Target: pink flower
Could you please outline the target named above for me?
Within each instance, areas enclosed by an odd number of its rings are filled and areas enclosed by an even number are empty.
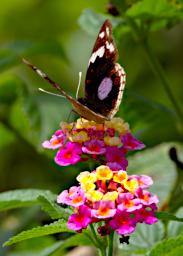
[[[78,213],[73,214],[69,217],[68,222],[68,228],[79,232],[83,229],[85,229],[92,221],[91,215],[91,211],[90,208],[84,205],[79,207]]]
[[[126,235],[131,233],[135,231],[136,222],[135,218],[132,218],[130,213],[125,212],[123,211],[117,210],[116,214],[113,219],[109,222],[109,224],[113,230],[114,230],[120,235]]]
[[[69,191],[65,190],[57,197],[57,203],[60,203],[69,205],[75,207],[75,208],[80,206],[84,204],[85,200],[84,192],[82,191],[80,187],[78,187],[74,186],[70,188]]]
[[[118,170],[123,169],[120,164],[119,164],[116,162],[107,162],[107,164],[106,164],[111,170],[115,172],[116,171],[120,171]]]
[[[131,133],[126,133],[125,135],[121,137],[121,140],[123,144],[123,148],[130,150],[136,150],[143,149],[145,146],[142,142],[138,140],[134,137],[133,137]]]
[[[153,182],[152,178],[146,175],[138,175],[140,176],[136,175],[131,175],[131,178],[136,178],[139,184],[139,187],[142,188],[146,188],[150,187],[153,183]]]
[[[104,219],[109,218],[114,216],[116,212],[115,205],[114,201],[103,200],[99,201],[98,201],[94,203],[94,207],[93,208],[95,209],[91,210],[92,217],[98,218],[100,219]]]
[[[141,202],[138,198],[134,198],[134,195],[130,193],[121,193],[118,198],[118,206],[117,208],[122,211],[124,211],[131,212],[141,208],[142,206]]]
[[[55,159],[55,161],[58,165],[65,166],[72,164],[75,164],[80,161],[80,156],[82,152],[81,150],[81,146],[79,144],[71,142],[68,142],[65,146],[65,147],[60,149],[57,153]]]
[[[82,146],[82,150],[84,153],[91,154],[96,154],[94,155],[104,154],[105,152],[106,151],[104,142],[99,140],[94,140],[95,139],[85,142],[83,148]]]
[[[54,134],[50,140],[51,141],[47,140],[42,143],[43,148],[44,147],[45,148],[52,149],[56,149],[62,146],[63,146],[63,145],[65,141],[66,137],[62,130],[57,130]]]
[[[150,207],[152,206],[149,206],[145,208],[142,208],[134,212],[135,216],[135,219],[139,222],[143,222],[147,224],[151,225],[157,222],[159,220],[156,217],[153,207],[154,206]]]
[[[121,168],[117,169],[120,170],[118,169],[126,170],[127,166],[128,166],[128,162],[125,158],[123,152],[118,147],[112,146],[111,147],[107,147],[106,150],[106,155],[107,165],[111,165],[111,163],[116,163]]]
[[[140,188],[139,187],[136,191],[136,195],[140,200],[142,204],[146,206],[148,205],[157,204],[159,201],[157,196],[156,195],[152,196],[151,195],[149,191],[143,190]]]

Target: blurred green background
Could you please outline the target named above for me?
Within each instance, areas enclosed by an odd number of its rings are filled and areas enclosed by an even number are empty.
[[[44,94],[38,91],[39,86],[53,92],[51,87],[22,63],[21,58],[25,57],[41,69],[61,85],[67,93],[75,97],[79,71],[83,72],[82,82],[84,86],[84,78],[90,54],[103,18],[96,20],[98,13],[106,14],[108,1],[88,0],[69,1],[63,0],[1,0],[0,15],[0,192],[18,188],[39,188],[48,189],[57,193],[73,184],[77,173],[85,166],[69,167],[58,167],[53,160],[55,153],[41,149],[41,143],[50,137],[59,126],[60,121],[67,121],[71,108],[70,104],[63,99]],[[117,115],[129,122],[133,133],[146,144],[148,149],[161,143],[172,142],[181,142],[183,131],[181,120],[176,117],[170,101],[161,83],[154,74],[148,61],[142,46],[131,31],[124,26],[114,27],[114,34],[119,52],[119,62],[125,68],[127,75],[127,82],[123,101]],[[161,64],[163,68],[179,107],[183,110],[183,53],[182,49],[183,41],[183,25],[181,21],[174,21],[163,24],[155,24],[149,35],[149,42]],[[159,149],[154,149],[150,154],[152,158],[159,159],[157,153]],[[168,157],[168,145],[162,151],[162,155]],[[113,18],[113,22],[118,24],[118,19]],[[165,161],[167,169],[170,163]],[[81,96],[83,91],[79,90]],[[137,1],[127,1],[132,3]],[[151,159],[151,163],[156,160]]]
[[[86,28],[87,18],[90,22],[90,12],[86,13],[84,18],[80,18],[81,27],[77,22],[85,9],[90,9],[96,12],[106,13],[107,1],[63,1],[34,0],[24,1],[20,0],[8,1],[2,0],[0,11],[0,143],[0,185],[1,191],[17,188],[35,187],[40,188],[48,188],[57,192],[71,183],[78,170],[56,166],[53,161],[54,153],[41,149],[41,142],[49,137],[59,126],[60,121],[66,121],[71,109],[70,104],[63,99],[43,94],[38,91],[38,86],[51,91],[51,87],[23,64],[20,58],[25,57],[46,72],[70,94],[75,97],[79,71],[83,72],[83,84],[88,61],[100,26],[96,20],[96,29],[88,29],[88,33],[82,28]],[[172,106],[161,84],[153,73],[140,44],[134,40],[132,32],[122,34],[120,38],[118,37],[119,31],[114,29],[119,53],[119,61],[125,69],[127,74],[127,81],[125,95],[118,115],[130,122],[132,131],[150,147],[165,141],[180,140],[181,136],[177,128],[179,124],[174,117]],[[179,103],[183,102],[182,81],[183,54],[182,50],[183,40],[183,25],[179,23],[170,29],[163,29],[150,32],[150,42],[165,71],[173,93]],[[83,93],[81,89],[80,96]]]

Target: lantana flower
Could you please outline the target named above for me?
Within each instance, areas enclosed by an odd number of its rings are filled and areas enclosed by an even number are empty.
[[[157,208],[158,199],[156,195],[152,195],[149,191],[143,189],[143,185],[146,189],[152,184],[152,180],[149,176],[128,175],[125,170],[112,171],[107,165],[101,165],[91,172],[86,171],[79,174],[77,178],[79,185],[72,187],[68,190],[63,191],[57,198],[57,203],[67,205],[73,207],[74,213],[69,217],[68,224],[68,228],[80,232],[90,224],[98,222],[98,230],[99,234],[104,235],[104,230],[108,235],[113,230],[120,235],[129,235],[135,231],[137,223],[141,223],[152,224],[158,221],[155,215]],[[140,182],[141,179],[145,182]]]
[[[51,139],[43,142],[42,145],[45,148],[58,150],[55,157],[55,161],[58,165],[62,166],[73,165],[81,161],[85,161],[89,159],[93,159],[97,160],[101,163],[107,165],[114,171],[121,169],[126,170],[128,163],[126,159],[126,155],[128,151],[137,150],[144,148],[146,146],[138,140],[131,134],[128,123],[124,122],[124,120],[120,118],[114,118],[109,121],[107,121],[103,124],[99,124],[93,121],[89,121],[80,117],[76,122],[72,123],[61,123],[61,129],[55,132]]]

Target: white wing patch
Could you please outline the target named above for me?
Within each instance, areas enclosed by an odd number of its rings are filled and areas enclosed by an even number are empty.
[[[111,54],[115,49],[113,44],[108,42],[107,40],[106,43],[106,47],[110,52]]]
[[[94,52],[93,53],[89,61],[89,63],[92,62],[90,63],[94,63],[97,57],[101,57],[99,58],[103,57],[105,51],[105,47],[103,46],[101,47],[96,51]]]
[[[109,27],[106,27],[106,33],[108,37],[110,34],[110,32]]]
[[[100,100],[104,100],[109,94],[112,89],[112,82],[111,78],[105,77],[100,84],[98,88],[98,97]]]
[[[105,36],[105,35],[104,31],[100,33],[99,36],[101,39]]]

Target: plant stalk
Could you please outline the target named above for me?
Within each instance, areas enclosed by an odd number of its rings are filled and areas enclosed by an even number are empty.
[[[112,256],[113,254],[113,245],[114,231],[111,231],[111,232],[108,238],[109,239],[108,242],[108,248],[109,246],[108,251],[108,256]]]
[[[148,42],[148,38],[147,37],[148,33],[144,34],[144,31],[141,30],[139,26],[140,25],[137,25],[135,21],[128,17],[125,17],[135,36],[138,41],[140,42],[143,49],[146,54],[146,56],[148,60],[152,70],[161,83],[170,101],[171,102],[177,116],[180,119],[181,123],[183,119],[183,115],[181,110],[177,102],[177,101],[172,92],[171,87],[168,80],[160,63],[154,54],[154,53]]]
[[[102,256],[106,256],[106,252],[105,248],[104,248],[102,243],[99,242],[101,241],[99,241],[94,227],[93,224],[90,224],[90,228],[92,232],[94,239],[96,242],[97,246],[100,251],[100,255]]]

